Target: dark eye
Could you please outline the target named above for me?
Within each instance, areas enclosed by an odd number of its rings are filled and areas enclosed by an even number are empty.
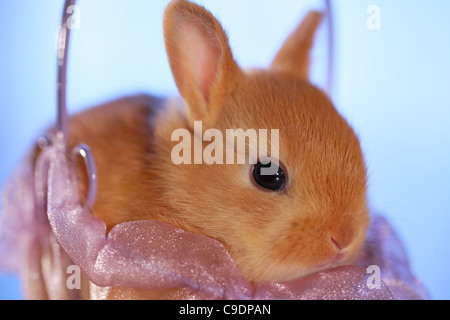
[[[262,163],[258,161],[253,168],[253,178],[256,183],[263,188],[273,191],[278,191],[283,189],[285,184],[285,174],[281,168],[271,162],[266,162]]]

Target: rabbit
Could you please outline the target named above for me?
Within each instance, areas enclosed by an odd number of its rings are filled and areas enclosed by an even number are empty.
[[[69,143],[71,147],[81,143],[89,145],[96,160],[98,171],[98,195],[92,213],[103,220],[109,230],[121,222],[137,220],[156,219],[182,229],[216,239],[228,250],[242,274],[253,283],[265,281],[286,282],[325,269],[354,262],[363,244],[370,219],[367,202],[367,172],[362,150],[356,133],[335,108],[327,95],[309,81],[310,51],[322,14],[311,10],[287,39],[267,68],[243,70],[234,59],[225,31],[213,15],[203,7],[186,0],[174,0],[167,5],[163,20],[165,44],[170,67],[181,97],[158,97],[144,94],[122,98],[87,110],[73,116],[69,122]],[[279,159],[271,159],[277,166],[276,175],[261,177],[259,170],[265,165],[261,162],[242,164],[174,164],[170,156],[177,142],[172,139],[172,131],[181,128],[193,133],[194,121],[202,121],[203,129],[215,128],[224,133],[227,128],[258,128],[279,130]],[[91,285],[91,297],[116,298],[168,298],[174,291],[142,292],[129,288],[111,288],[107,290]],[[81,195],[86,189],[86,175],[81,163],[78,167]]]

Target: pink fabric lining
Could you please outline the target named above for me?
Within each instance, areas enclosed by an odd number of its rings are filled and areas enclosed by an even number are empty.
[[[411,273],[407,258],[401,244],[387,220],[379,216],[373,216],[371,225],[361,259],[355,265],[337,267],[285,283],[264,282],[253,285],[243,276],[224,247],[214,239],[181,230],[159,221],[152,220],[128,222],[115,226],[106,237],[106,224],[85,210],[79,201],[69,163],[64,155],[64,141],[56,139],[54,143],[43,151],[34,170],[30,161],[25,161],[5,187],[2,200],[3,212],[0,228],[0,267],[10,270],[19,271],[24,279],[26,296],[32,298],[68,299],[77,298],[77,293],[67,288],[65,269],[69,264],[76,264],[93,283],[100,287],[121,286],[144,290],[182,288],[174,298],[221,299],[428,299],[427,291]],[[367,282],[371,274],[365,271],[370,264],[380,266],[382,280],[380,289],[369,289]],[[49,263],[60,265],[61,273],[50,272]],[[44,212],[47,203],[47,216]]]

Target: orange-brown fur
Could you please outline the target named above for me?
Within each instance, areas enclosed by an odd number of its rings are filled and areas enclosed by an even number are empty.
[[[92,212],[105,221],[109,229],[120,222],[144,219],[159,219],[186,230],[203,234],[222,242],[246,277],[252,281],[286,281],[336,264],[332,260],[337,251],[331,238],[340,245],[347,257],[338,264],[351,263],[355,258],[364,240],[369,218],[366,203],[366,172],[363,157],[357,137],[324,93],[310,84],[307,78],[308,52],[312,44],[314,32],[320,21],[320,14],[312,12],[286,42],[268,69],[243,71],[234,60],[224,31],[215,18],[203,8],[184,0],[177,0],[169,4],[164,17],[164,30],[169,61],[184,103],[169,103],[146,96],[129,97],[88,110],[72,118],[70,124],[70,145],[84,143],[90,146],[98,166],[98,197]],[[170,140],[173,129],[185,128],[192,132],[193,120],[203,120],[203,129],[216,128],[224,132],[228,128],[280,129],[280,161],[286,170],[287,186],[283,192],[268,192],[255,187],[251,180],[251,165],[228,164],[224,165],[174,165],[171,160],[171,150],[176,143]],[[167,298],[168,292],[140,292],[126,288],[109,288],[105,298],[121,298],[125,289],[134,298]],[[191,52],[194,45],[204,51],[201,58]]]

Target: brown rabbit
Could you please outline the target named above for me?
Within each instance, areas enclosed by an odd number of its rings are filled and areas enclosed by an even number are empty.
[[[309,52],[322,15],[311,11],[299,26],[289,37],[267,69],[244,71],[234,60],[226,34],[217,20],[203,7],[184,0],[175,0],[168,5],[164,15],[164,33],[167,53],[174,78],[182,99],[161,99],[143,95],[121,99],[89,110],[75,116],[69,121],[71,147],[83,142],[90,146],[97,163],[99,190],[93,213],[105,221],[109,229],[120,222],[147,219],[158,219],[183,229],[211,237],[221,242],[228,250],[243,274],[251,281],[286,281],[323,269],[352,262],[356,258],[364,240],[369,221],[366,199],[366,171],[363,156],[358,139],[352,129],[336,110],[327,95],[308,82]],[[279,162],[277,174],[265,177],[258,176],[261,164],[173,164],[170,153],[177,142],[170,140],[174,129],[183,128],[193,133],[194,120],[202,121],[203,129],[216,128],[224,133],[229,128],[279,129]],[[91,298],[168,298],[173,292],[142,292],[126,288],[101,289],[91,285]]]

